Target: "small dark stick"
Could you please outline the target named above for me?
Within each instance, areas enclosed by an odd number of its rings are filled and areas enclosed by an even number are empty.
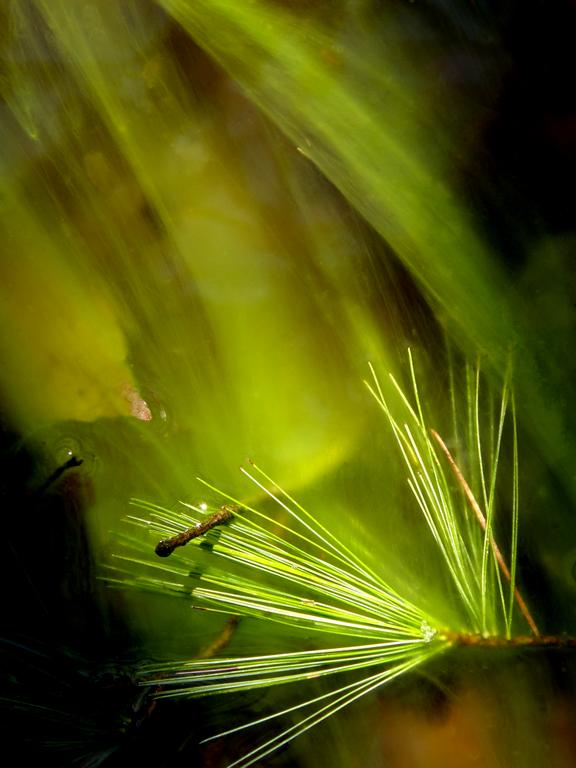
[[[47,490],[58,478],[68,470],[74,468],[81,466],[84,460],[79,459],[72,455],[69,459],[55,470],[40,486],[36,491],[37,494],[40,494]]]
[[[183,546],[193,539],[203,535],[216,526],[225,524],[233,519],[236,508],[230,505],[224,505],[204,521],[170,538],[161,540],[156,546],[155,553],[160,557],[169,557],[177,547]]]

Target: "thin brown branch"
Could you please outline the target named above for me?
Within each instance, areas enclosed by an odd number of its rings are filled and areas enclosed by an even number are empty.
[[[485,636],[474,634],[460,633],[447,631],[438,635],[440,639],[447,641],[456,646],[503,649],[532,648],[536,649],[541,648],[576,648],[576,637],[563,635],[553,636],[517,636],[510,638],[498,636]]]
[[[193,539],[203,535],[216,526],[225,524],[233,519],[236,508],[231,505],[225,504],[204,521],[168,539],[163,539],[156,545],[155,552],[159,557],[169,557],[177,547],[183,546]]]
[[[469,505],[476,517],[483,531],[486,532],[487,526],[486,519],[466,480],[462,474],[456,462],[442,438],[435,430],[431,429],[431,434],[440,447],[446,458],[454,475],[463,491]],[[514,587],[514,597],[520,611],[526,620],[535,637],[540,637],[540,632],[522,596],[517,587]],[[498,546],[492,535],[490,533],[489,541],[495,558],[504,577],[510,582],[511,578],[510,571]]]
[[[198,659],[208,659],[213,657],[228,645],[240,621],[239,617],[232,617],[227,620],[223,628],[213,641],[198,654]]]

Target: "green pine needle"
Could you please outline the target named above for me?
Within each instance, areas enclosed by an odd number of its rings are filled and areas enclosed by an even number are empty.
[[[234,507],[234,519],[203,537],[195,537],[167,559],[153,558],[151,540],[176,536],[206,520],[207,507],[185,504],[179,513],[139,499],[132,502],[146,514],[128,518],[133,524],[148,531],[149,540],[123,534],[125,554],[116,555],[115,573],[110,582],[183,597],[205,610],[253,618],[319,633],[318,647],[313,650],[222,658],[205,658],[183,663],[169,663],[146,668],[145,675],[156,682],[160,697],[195,697],[305,682],[312,679],[353,673],[357,680],[337,683],[331,692],[305,699],[293,706],[211,737],[217,738],[302,710],[307,713],[296,723],[260,745],[232,765],[248,767],[370,691],[414,669],[450,647],[462,633],[462,627],[448,627],[424,608],[413,603],[388,583],[377,563],[364,562],[342,541],[253,463],[242,471],[263,498],[269,498],[278,509],[278,519],[232,497],[203,481],[203,485]],[[510,398],[509,383],[504,385],[497,421],[486,439],[481,426],[480,372],[467,396],[468,445],[477,492],[476,496],[440,435],[428,426],[410,355],[411,399],[392,376],[388,398],[373,368],[368,387],[386,417],[407,471],[407,481],[426,528],[437,545],[448,580],[453,584],[465,619],[464,632],[470,635],[510,637],[517,605],[536,634],[537,630],[515,584],[518,541],[518,453],[515,415],[512,407],[512,528],[509,570],[494,537],[499,463]],[[210,566],[199,566],[194,553],[209,544]],[[145,566],[145,573],[135,573],[135,566]]]

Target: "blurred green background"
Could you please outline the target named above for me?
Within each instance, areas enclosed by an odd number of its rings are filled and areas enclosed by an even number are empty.
[[[17,727],[24,733],[41,709],[68,712],[74,685],[100,718],[102,688],[127,701],[131,716],[113,716],[101,739],[124,739],[121,753],[90,735],[72,737],[48,716],[47,734],[21,738],[26,748],[57,765],[136,760],[152,765],[225,764],[224,752],[189,756],[197,735],[169,737],[170,725],[226,716],[227,701],[169,716],[136,699],[129,673],[117,672],[147,656],[196,655],[220,630],[223,622],[157,599],[109,591],[96,580],[95,562],[107,562],[132,496],[169,506],[206,498],[196,475],[243,499],[251,495],[237,468],[249,457],[367,556],[376,556],[388,577],[433,604],[451,603],[434,578],[434,554],[415,528],[402,472],[376,408],[363,386],[369,364],[402,377],[408,345],[414,349],[423,396],[450,437],[449,365],[479,358],[491,382],[500,383],[512,358],[520,428],[521,576],[545,631],[574,633],[576,460],[573,374],[576,297],[572,184],[575,138],[569,30],[575,28],[573,3],[553,3],[350,0],[242,2],[235,0],[93,0],[7,0],[0,9],[1,105],[0,393],[3,434],[3,515],[8,547],[4,566],[6,638],[11,700],[24,701]],[[575,710],[563,697],[573,672],[558,683],[546,660],[520,692],[506,669],[498,685],[515,701],[507,747],[490,729],[490,748],[475,762],[452,763],[450,740],[428,749],[426,765],[570,765],[576,754],[560,732]],[[381,708],[415,717],[436,707],[425,690],[425,705],[377,700],[352,717],[348,734],[326,725],[334,765],[423,766],[380,733]],[[473,683],[449,717],[446,732],[477,726],[489,692]],[[297,643],[247,623],[232,638],[236,651]],[[306,739],[277,764],[323,765]],[[103,663],[113,666],[103,686],[81,688]],[[548,721],[539,716],[534,700],[544,688],[549,695]],[[368,763],[353,748],[359,738],[374,744]],[[59,472],[72,456],[83,463]]]

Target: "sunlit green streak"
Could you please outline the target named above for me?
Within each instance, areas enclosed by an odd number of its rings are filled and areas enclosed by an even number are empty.
[[[166,24],[172,24],[153,4],[132,0],[115,3],[99,0],[86,7],[63,0],[30,0],[42,16],[37,21],[55,54],[46,66],[47,81],[57,93],[62,80],[71,82],[70,94],[64,93],[59,113],[66,128],[56,172],[69,187],[84,191],[73,221],[82,228],[85,216],[96,227],[88,263],[92,275],[102,268],[110,278],[120,303],[126,303],[126,323],[133,331],[150,323],[151,333],[141,349],[162,373],[158,389],[171,404],[169,421],[182,425],[181,437],[156,440],[149,429],[147,443],[170,467],[155,473],[166,485],[168,473],[184,484],[190,475],[185,459],[208,467],[207,472],[221,477],[247,452],[245,423],[251,422],[252,447],[266,444],[270,466],[289,466],[305,485],[347,454],[362,423],[353,409],[341,409],[331,399],[334,378],[345,373],[345,347],[318,366],[314,345],[323,343],[322,325],[307,322],[315,310],[313,292],[301,292],[302,306],[293,293],[297,269],[276,269],[280,262],[291,258],[263,220],[260,204],[250,193],[250,182],[241,174],[241,150],[227,142],[225,126],[201,110],[186,73],[176,64],[179,55],[162,44]],[[130,185],[130,204],[145,200],[152,222],[138,226],[106,214],[108,194],[88,181],[87,162],[95,153],[110,170],[110,178]],[[301,380],[306,380],[310,392],[318,386],[317,401],[331,420],[331,428],[316,428],[301,400],[291,394]],[[262,300],[245,302],[243,312],[221,312],[222,295],[251,296],[255,285]],[[76,138],[68,120],[69,110],[78,101],[85,106],[82,138]],[[164,259],[180,278],[169,287],[152,282]],[[280,349],[277,340],[295,333],[306,335],[306,343]],[[185,453],[169,455],[186,430],[191,430]],[[173,354],[172,339],[184,347],[189,342],[185,361]],[[169,307],[184,298],[181,316],[172,318]],[[181,165],[183,147],[193,148],[194,157]],[[92,136],[90,115],[98,114],[98,135]],[[72,137],[74,150],[68,163],[65,147]],[[221,264],[235,264],[235,279]],[[106,248],[99,248],[99,223]],[[164,307],[170,319],[163,330]],[[92,211],[92,201],[101,211],[99,216]],[[254,409],[261,409],[259,419],[253,420]],[[255,401],[256,382],[262,397]],[[198,288],[186,296],[190,284]]]
[[[435,295],[442,295],[439,284],[445,289],[458,284],[467,296],[469,310],[478,324],[486,326],[485,337],[494,335],[494,327],[480,310],[480,298],[494,290],[499,281],[489,282],[490,268],[487,257],[454,198],[443,183],[430,157],[424,158],[418,145],[409,142],[397,126],[406,109],[396,93],[392,99],[393,120],[386,120],[387,115],[376,112],[346,79],[340,79],[322,62],[321,51],[330,44],[317,29],[308,35],[302,34],[294,20],[278,9],[272,9],[263,3],[240,4],[218,0],[160,0],[162,4],[245,85],[251,94],[340,188],[353,199],[363,212],[403,255]],[[462,296],[454,296],[454,305],[445,307],[450,313],[462,305]],[[472,271],[475,279],[471,286]]]
[[[559,405],[566,392],[566,375],[551,365],[526,328],[526,302],[520,291],[515,290],[478,232],[458,195],[448,183],[459,144],[452,140],[439,142],[439,152],[426,152],[430,136],[443,137],[445,109],[419,108],[419,97],[408,92],[402,74],[409,62],[387,55],[385,43],[378,49],[378,58],[370,68],[360,39],[352,33],[349,46],[339,33],[324,35],[319,23],[299,23],[299,13],[289,14],[275,3],[255,2],[239,3],[234,0],[157,0],[243,86],[245,91],[353,203],[390,244],[433,299],[442,306],[443,316],[454,319],[452,327],[459,343],[469,350],[485,350],[488,356],[487,368],[502,379],[511,345],[520,351],[518,385],[521,391],[526,426],[531,429],[554,466],[562,466],[566,483],[574,497],[576,482],[573,471],[575,451],[570,431],[562,428],[566,420]],[[342,51],[346,77],[321,54],[332,50]]]

